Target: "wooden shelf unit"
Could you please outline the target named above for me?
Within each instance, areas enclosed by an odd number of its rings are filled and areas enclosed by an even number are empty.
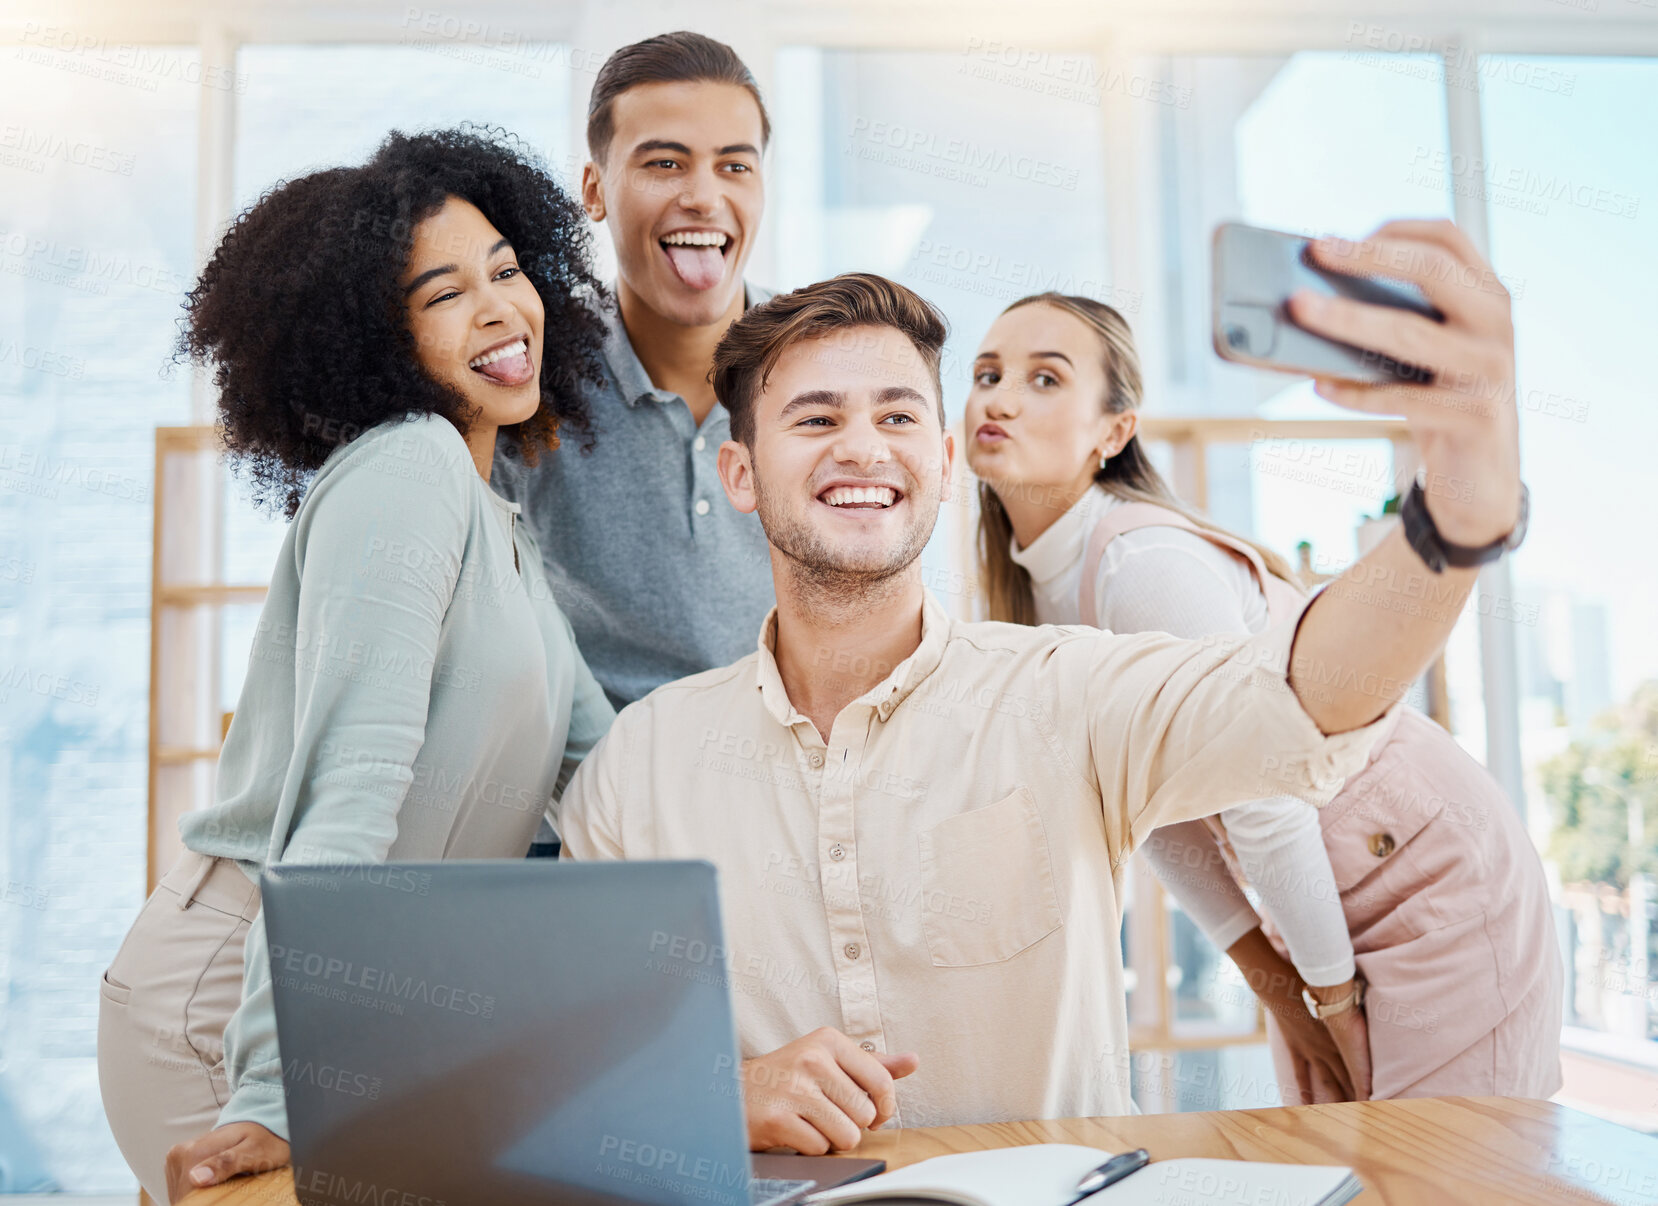
[[[224,711],[218,698],[222,612],[228,607],[262,602],[267,586],[223,582],[224,476],[218,429],[210,425],[156,428],[152,559],[146,887],[150,892],[182,850],[176,833],[178,817],[211,802],[214,772],[223,737]]]

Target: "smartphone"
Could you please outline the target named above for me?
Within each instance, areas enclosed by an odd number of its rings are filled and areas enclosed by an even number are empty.
[[[1218,225],[1213,238],[1212,338],[1216,352],[1223,359],[1252,366],[1365,383],[1432,382],[1432,371],[1375,351],[1331,340],[1298,326],[1287,313],[1288,297],[1303,289],[1371,304],[1399,308],[1442,322],[1443,316],[1414,284],[1334,272],[1312,264],[1307,237],[1232,223]]]

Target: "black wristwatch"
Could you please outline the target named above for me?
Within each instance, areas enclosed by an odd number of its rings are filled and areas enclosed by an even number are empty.
[[[1427,509],[1425,493],[1418,478],[1413,482],[1400,507],[1400,515],[1405,536],[1409,545],[1433,573],[1442,573],[1448,567],[1473,568],[1495,560],[1518,547],[1526,534],[1529,518],[1529,489],[1522,483],[1520,511],[1515,526],[1507,536],[1484,546],[1474,547],[1452,544],[1441,537]]]

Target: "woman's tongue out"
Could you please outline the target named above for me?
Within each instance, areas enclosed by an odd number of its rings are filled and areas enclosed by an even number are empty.
[[[723,277],[724,257],[721,248],[713,246],[666,245],[665,250],[677,274],[684,283],[695,290],[706,290],[718,284]]]
[[[519,386],[528,381],[532,375],[533,369],[526,350],[501,357],[474,370],[500,384],[507,386]]]

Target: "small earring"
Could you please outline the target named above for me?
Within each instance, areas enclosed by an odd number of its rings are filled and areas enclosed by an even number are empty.
[[[1099,469],[1104,470],[1107,466],[1110,454],[1102,451],[1099,462]]]

